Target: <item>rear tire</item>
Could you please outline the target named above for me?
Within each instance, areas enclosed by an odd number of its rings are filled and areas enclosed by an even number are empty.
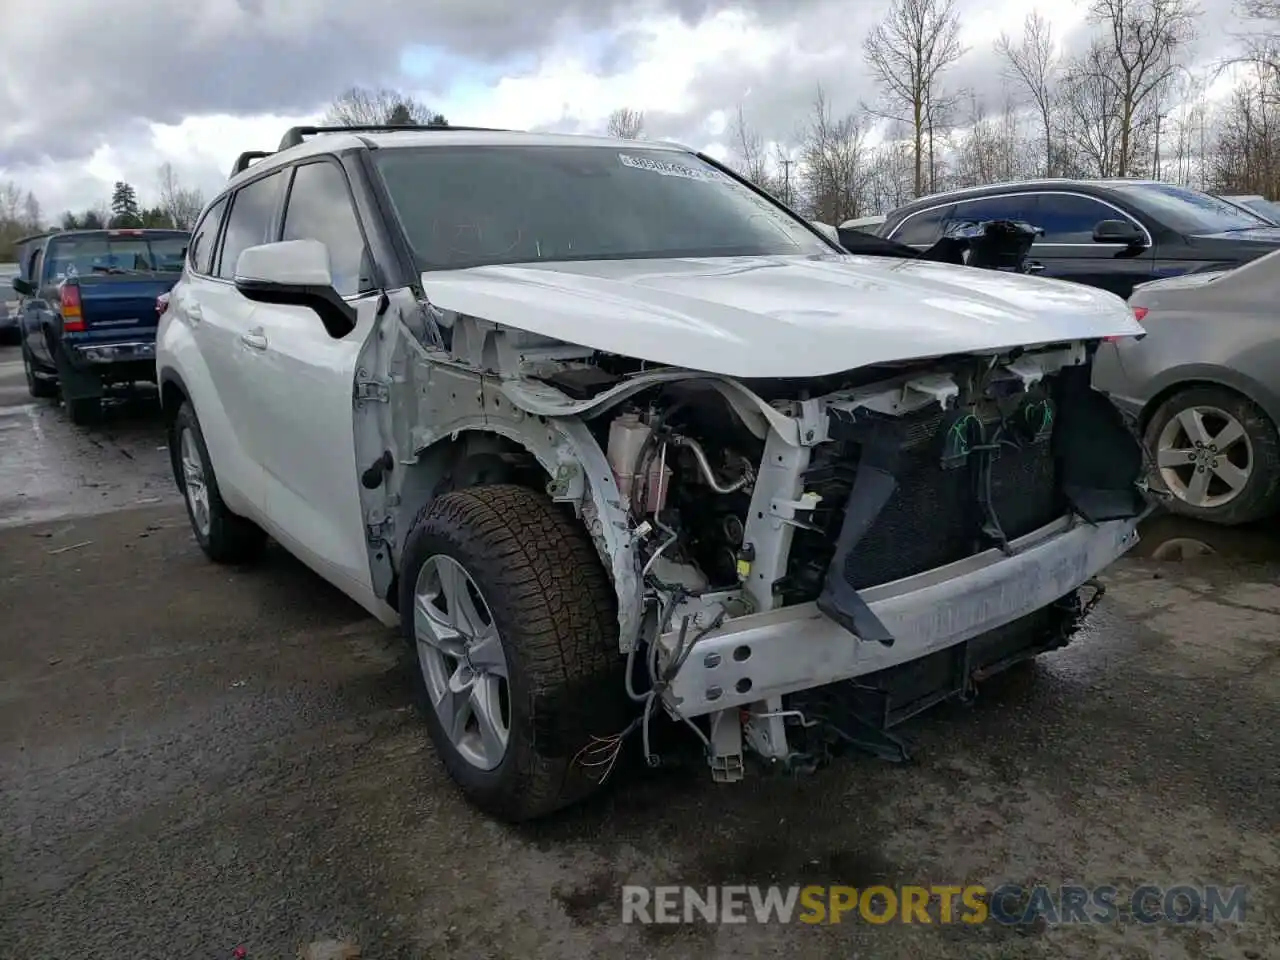
[[[45,378],[38,377],[35,372],[29,352],[24,344],[21,348],[21,353],[29,395],[37,399],[51,399],[56,397],[58,393],[58,387],[56,381]]]
[[[573,516],[539,493],[514,485],[494,484],[447,493],[430,502],[416,518],[405,543],[399,595],[403,635],[417,652],[416,681],[430,736],[447,771],[473,805],[502,820],[517,822],[544,816],[596,792],[604,766],[582,767],[578,755],[597,738],[619,734],[629,721],[623,659],[617,648],[616,599],[590,538]],[[449,621],[468,624],[446,641]]]
[[[1221,525],[1236,525],[1259,520],[1280,510],[1280,442],[1275,425],[1259,407],[1237,392],[1219,386],[1194,386],[1180,391],[1162,403],[1150,418],[1144,441],[1156,464],[1151,483],[1157,491],[1170,494],[1165,504],[1170,512]]]
[[[257,559],[263,551],[267,538],[265,532],[253,522],[230,511],[222,499],[209,455],[194,410],[189,402],[184,402],[176,415],[171,431],[170,446],[175,462],[175,473],[179,488],[183,494],[194,535],[202,550],[213,562],[221,564],[239,564]]]
[[[66,400],[67,410],[72,423],[81,426],[94,424],[100,419],[102,410],[102,400],[98,397],[90,397],[88,398],[76,398]]]

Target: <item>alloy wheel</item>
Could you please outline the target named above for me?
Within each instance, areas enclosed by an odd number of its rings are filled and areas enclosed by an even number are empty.
[[[202,537],[208,537],[211,525],[211,517],[208,488],[204,468],[193,433],[190,429],[182,429],[180,441],[180,456],[184,482],[185,495],[197,530]]]
[[[458,561],[444,555],[432,555],[423,563],[414,586],[414,632],[420,665],[432,705],[451,744],[466,761],[482,770],[492,770],[502,762],[509,742],[511,721],[509,675],[505,654],[489,605],[472,578]]]
[[[1243,426],[1235,416],[1218,408],[1209,406],[1191,406],[1182,410],[1163,427],[1157,442],[1157,465],[1164,483],[1172,494],[1189,505],[1204,509],[1220,508],[1233,501],[1246,488],[1254,466],[1254,454],[1251,442]]]

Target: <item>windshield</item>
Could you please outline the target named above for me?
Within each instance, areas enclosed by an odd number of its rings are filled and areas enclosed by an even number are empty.
[[[1260,198],[1251,198],[1246,201],[1238,201],[1244,206],[1277,224],[1280,224],[1280,205],[1268,200]]]
[[[1206,234],[1256,229],[1271,226],[1266,220],[1242,208],[1203,192],[1167,184],[1116,184],[1113,189],[1172,229],[1185,234]]]
[[[58,280],[71,276],[109,273],[154,272],[178,273],[182,270],[185,251],[189,241],[186,235],[144,236],[114,236],[106,234],[58,237],[51,240],[47,254],[46,277]]]
[[[800,222],[691,154],[638,147],[484,145],[388,149],[373,153],[402,226],[423,270],[464,268],[478,265],[611,259],[830,254],[834,252]]]

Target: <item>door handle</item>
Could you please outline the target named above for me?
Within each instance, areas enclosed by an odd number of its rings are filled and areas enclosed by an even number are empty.
[[[241,335],[240,339],[243,344],[255,350],[266,350],[268,345],[267,337],[258,329]]]
[[[193,300],[187,302],[185,306],[188,319],[194,323],[200,323],[203,318],[202,309],[199,303]]]

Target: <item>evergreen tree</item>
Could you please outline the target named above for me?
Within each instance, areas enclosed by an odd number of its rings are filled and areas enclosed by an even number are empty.
[[[397,102],[388,114],[387,123],[390,125],[416,125],[411,113],[409,106],[403,102]]]
[[[141,227],[142,223],[135,189],[128,183],[121,181],[117,181],[114,186],[111,202],[112,217],[110,223],[110,227]]]

